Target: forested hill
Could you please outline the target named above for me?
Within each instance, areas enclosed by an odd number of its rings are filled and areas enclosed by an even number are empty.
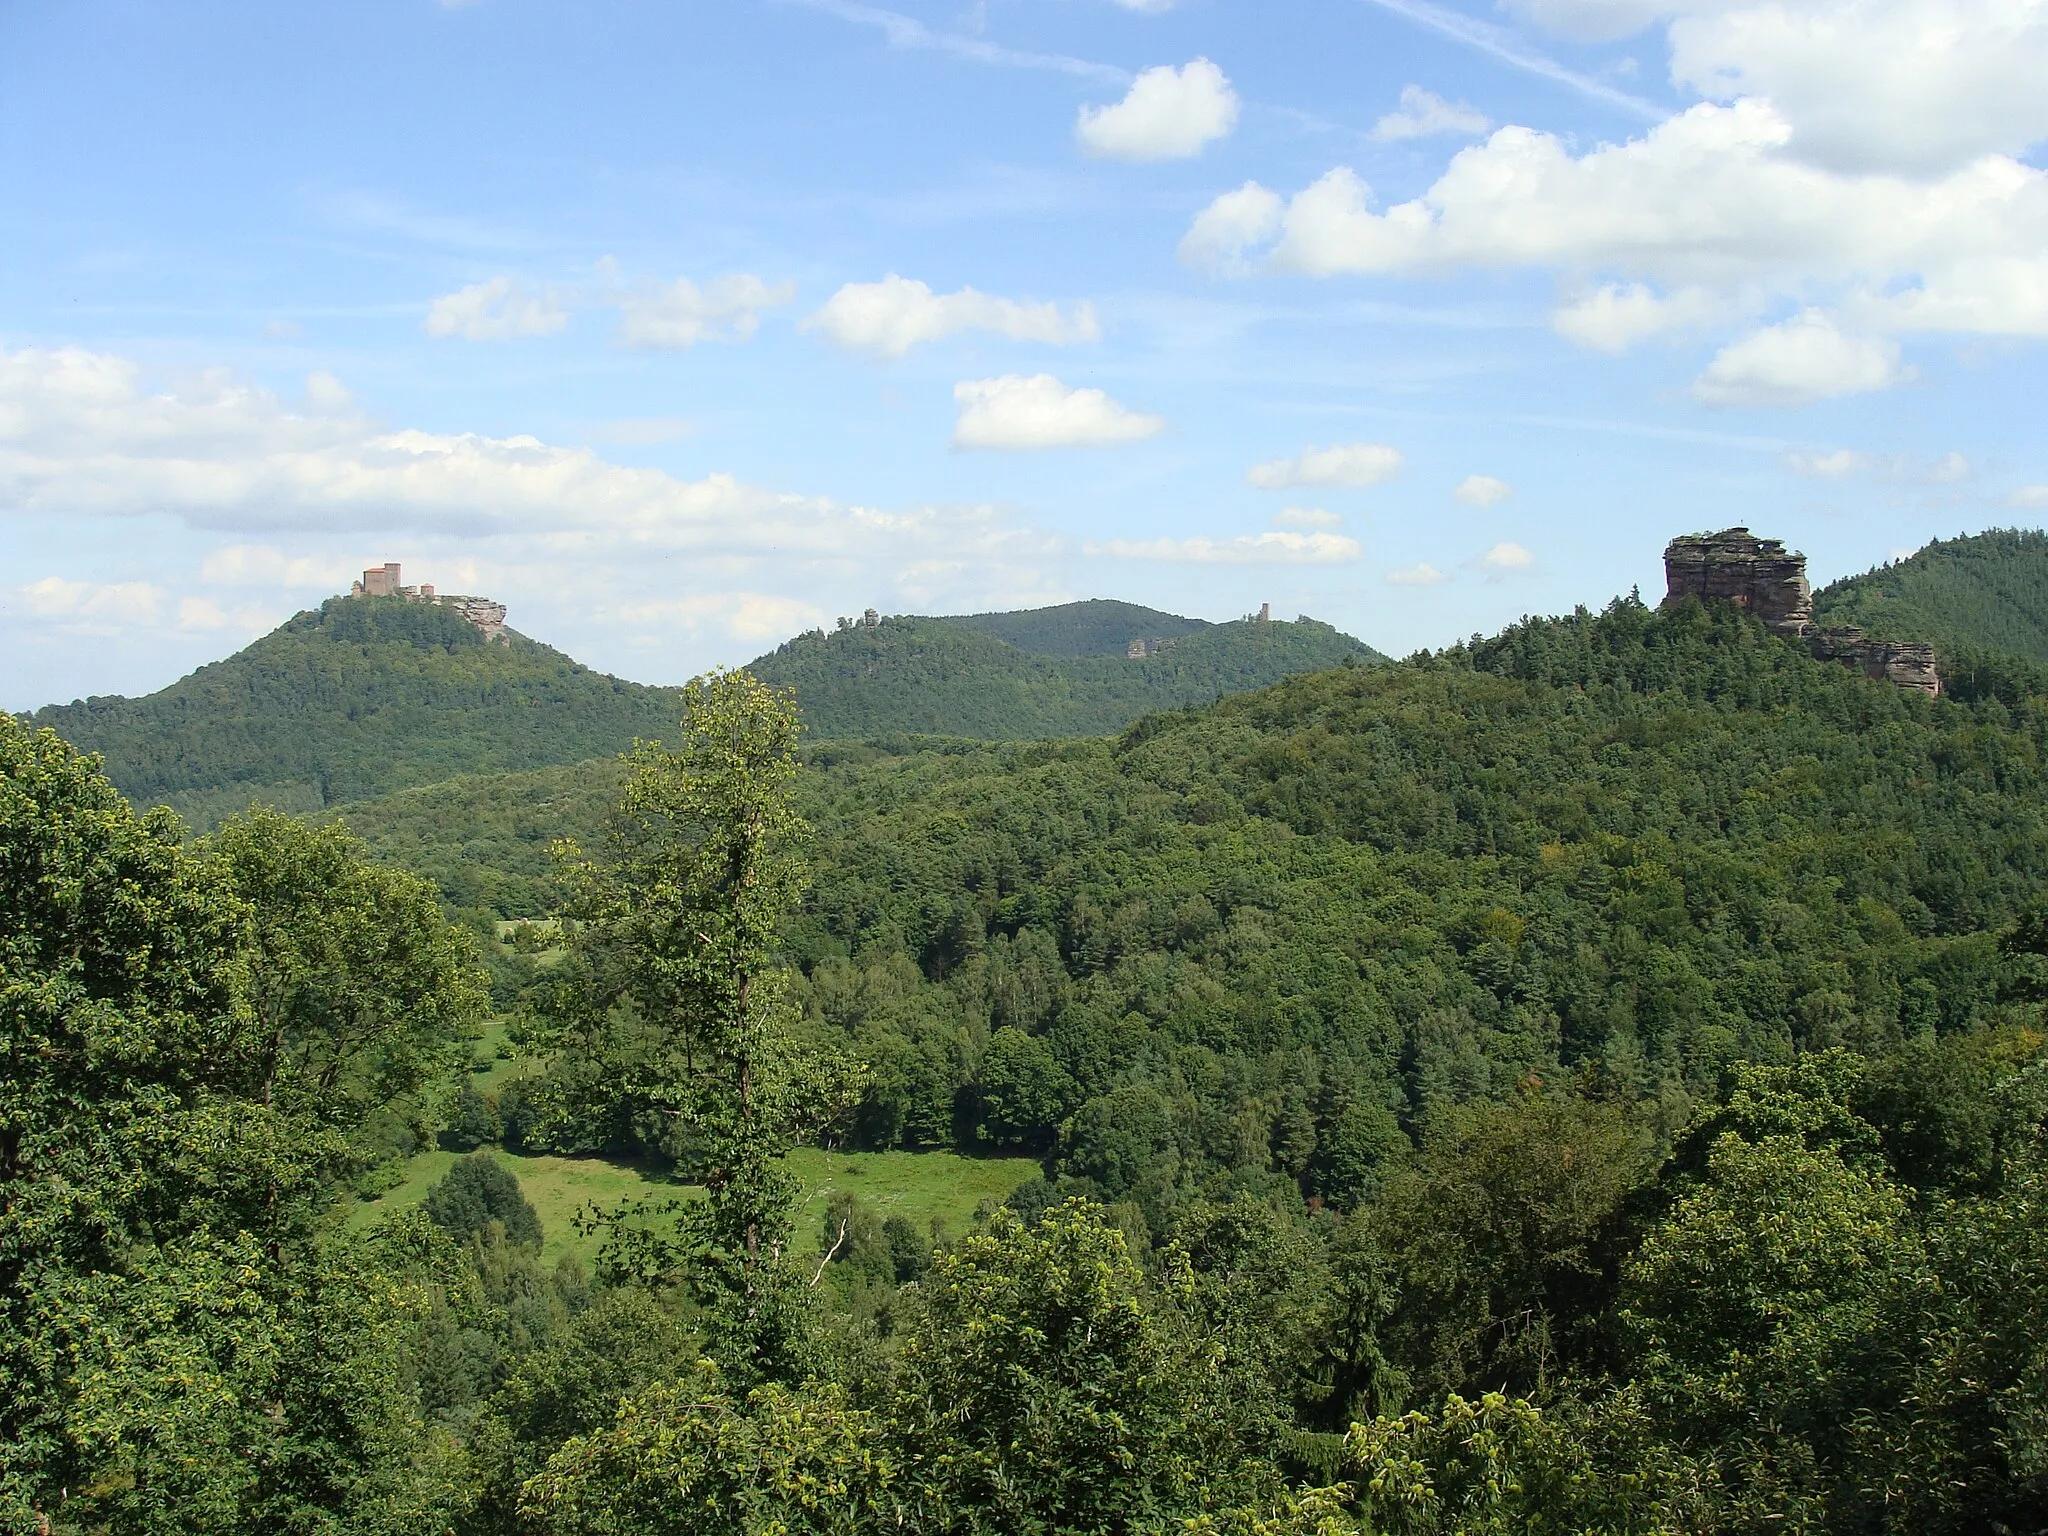
[[[82,749],[104,754],[108,776],[136,804],[168,803],[202,827],[255,800],[302,812],[478,771],[526,769],[602,756],[671,730],[677,716],[676,690],[644,686],[592,671],[542,643],[514,634],[495,644],[450,609],[392,598],[336,598],[293,619],[234,655],[143,698],[103,697],[40,710],[32,717]]]
[[[1930,640],[1946,657],[1989,649],[2048,663],[2048,533],[2036,530],[2004,529],[1932,542],[1910,557],[1854,577],[1832,582],[1815,595],[1816,618],[1825,625],[1856,625],[1882,638]]]
[[[793,688],[811,735],[830,738],[922,733],[992,740],[1111,734],[1154,711],[1204,703],[1306,672],[1384,658],[1354,639],[1307,617],[1290,622],[1247,620],[1211,625],[1120,603],[1081,603],[1054,609],[953,618],[895,616],[837,631],[800,636],[750,664],[752,672],[773,685]],[[1126,655],[1132,640],[1168,643],[1140,659]]]
[[[949,617],[944,621],[990,634],[1022,650],[1049,656],[1125,656],[1132,641],[1168,641],[1213,627],[1206,621],[1114,600],[1095,599],[1043,608]]]

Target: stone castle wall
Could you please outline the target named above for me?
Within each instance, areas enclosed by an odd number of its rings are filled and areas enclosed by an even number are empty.
[[[1904,689],[1936,697],[1941,691],[1937,656],[1930,643],[1874,639],[1855,627],[1821,628],[1815,625],[1803,554],[1786,551],[1781,541],[1754,537],[1747,528],[1738,526],[1714,534],[1683,536],[1672,540],[1665,552],[1668,604],[1688,597],[1725,601],[1747,610],[1778,634],[1804,640],[1814,656],[1848,665]]]

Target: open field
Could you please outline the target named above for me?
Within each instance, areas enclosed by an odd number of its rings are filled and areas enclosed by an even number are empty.
[[[952,1152],[846,1152],[804,1148],[791,1154],[790,1165],[803,1187],[793,1244],[796,1253],[818,1252],[826,1204],[835,1190],[851,1189],[885,1216],[900,1213],[924,1233],[936,1222],[941,1236],[956,1236],[971,1223],[976,1207],[985,1199],[1000,1200],[1039,1171],[1036,1161],[1022,1158],[968,1158]],[[673,1185],[639,1166],[592,1157],[520,1156],[495,1147],[487,1150],[514,1173],[543,1222],[545,1263],[573,1250],[588,1264],[595,1256],[598,1240],[575,1234],[570,1219],[591,1202],[607,1205],[628,1197],[689,1193],[689,1186]],[[376,1201],[363,1203],[350,1217],[353,1224],[366,1224],[384,1213],[418,1204],[461,1154],[437,1150],[419,1154],[410,1161],[403,1181]]]

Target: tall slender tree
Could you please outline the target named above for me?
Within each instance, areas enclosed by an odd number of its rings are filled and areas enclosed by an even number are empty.
[[[618,1077],[607,1090],[630,1095],[637,1115],[661,1121],[668,1145],[689,1147],[707,1197],[671,1202],[677,1237],[666,1237],[624,1208],[604,1214],[611,1264],[640,1274],[684,1272],[705,1308],[716,1354],[741,1379],[800,1375],[808,1288],[787,1257],[796,1187],[783,1162],[788,1149],[851,1104],[855,1072],[848,1062],[803,1048],[793,1035],[796,1018],[777,953],[779,927],[807,888],[802,849],[810,829],[791,805],[799,727],[794,701],[742,671],[714,671],[687,686],[678,745],[640,743],[626,757],[631,776],[607,828],[605,859],[577,860],[581,886],[573,906],[593,955],[592,976],[613,980],[601,1002]]]

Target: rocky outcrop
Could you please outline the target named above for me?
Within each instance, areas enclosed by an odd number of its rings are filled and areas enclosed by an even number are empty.
[[[1683,536],[1672,540],[1665,552],[1668,604],[1688,597],[1725,601],[1747,610],[1776,633],[1804,641],[1815,656],[1853,667],[1870,676],[1931,697],[1941,692],[1936,653],[1927,643],[1876,639],[1853,627],[1816,628],[1803,554],[1786,551],[1781,541],[1756,537],[1740,525],[1714,534]]]
[[[1665,552],[1668,602],[1689,596],[1728,601],[1751,612],[1771,629],[1788,634],[1803,634],[1812,622],[1811,588],[1805,576],[1805,557],[1795,552],[1787,552],[1780,540],[1757,538],[1740,525],[1715,534],[1684,536],[1672,540]]]
[[[1884,640],[1866,636],[1862,630],[1853,626],[1811,630],[1805,638],[1814,655],[1855,667],[1867,675],[1931,697],[1938,696],[1941,690],[1935,650],[1930,643]]]

